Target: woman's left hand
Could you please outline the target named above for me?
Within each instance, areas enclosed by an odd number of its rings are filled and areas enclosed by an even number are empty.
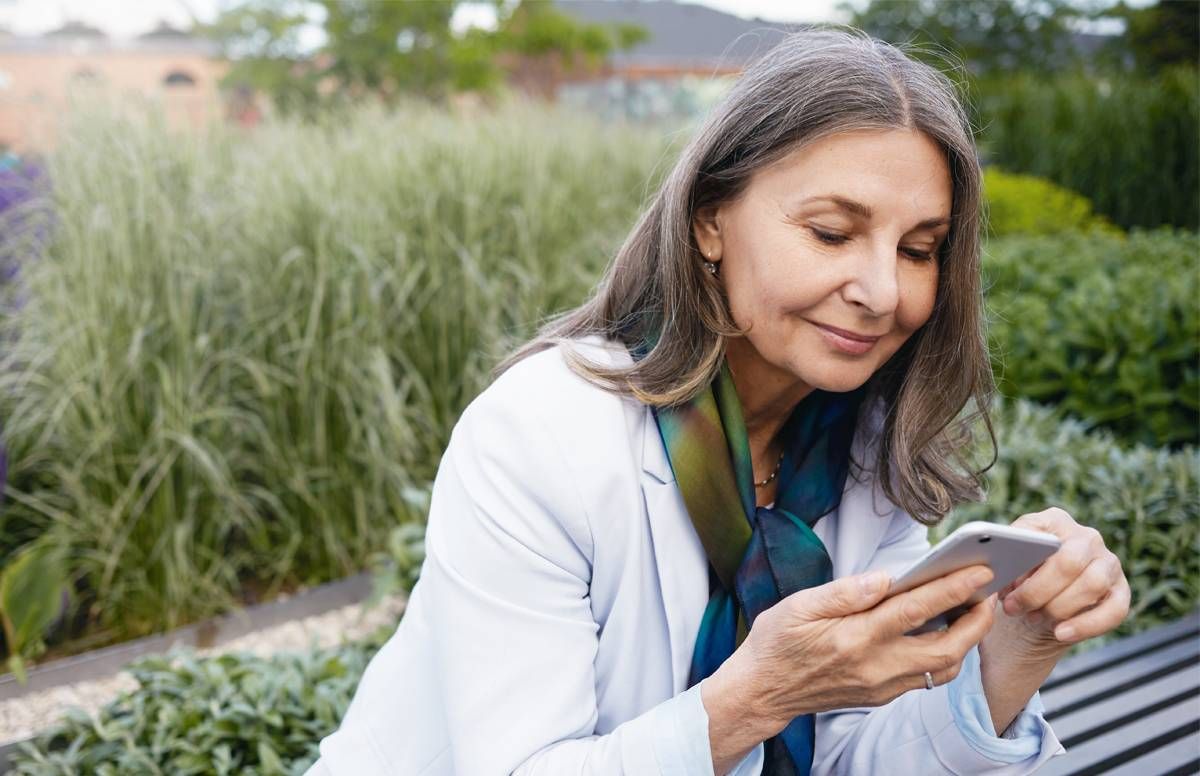
[[[1119,560],[1105,545],[1101,534],[1093,528],[1080,525],[1064,510],[1054,507],[1043,511],[1024,515],[1013,522],[1012,526],[1052,533],[1063,542],[1059,550],[1030,574],[1016,582],[1001,594],[1005,615],[1023,620],[1028,647],[1041,652],[1053,653],[1067,648],[1072,644],[1103,634],[1117,627],[1126,618],[1130,603],[1130,589]]]

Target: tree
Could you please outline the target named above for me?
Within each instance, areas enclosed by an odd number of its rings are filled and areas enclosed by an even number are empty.
[[[1152,6],[1138,8],[1130,7],[1123,1],[1106,11],[1104,15],[1124,19],[1126,26],[1125,32],[1107,48],[1106,54],[1120,65],[1131,65],[1142,72],[1155,73],[1166,67],[1177,65],[1196,66],[1200,51],[1200,3],[1195,0],[1163,0]]]
[[[1077,64],[1078,56],[1068,24],[1069,20],[1086,16],[1086,10],[1065,0],[893,0],[871,0],[865,5],[848,2],[839,3],[839,10],[851,13],[851,24],[892,43],[912,42],[933,50],[936,58],[943,50],[961,58],[969,71],[975,75],[1022,69],[1057,71]]]
[[[389,101],[402,94],[416,94],[437,101],[458,90],[493,91],[505,77],[505,61],[554,60],[568,67],[597,65],[614,50],[627,48],[646,38],[645,29],[628,25],[609,26],[577,22],[545,0],[494,1],[498,22],[496,30],[471,29],[458,36],[449,24],[462,0],[422,0],[418,2],[379,2],[375,0],[242,0],[205,28],[234,63],[225,82],[250,85],[267,93],[281,110],[309,109],[328,100],[357,98],[369,95]],[[315,51],[300,50],[301,29],[319,24],[326,40]]]

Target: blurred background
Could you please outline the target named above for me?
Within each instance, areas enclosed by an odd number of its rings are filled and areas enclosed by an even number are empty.
[[[985,169],[988,229],[984,263],[990,351],[1002,395],[994,407],[999,450],[984,502],[960,506],[935,534],[972,518],[1003,521],[1056,504],[1101,530],[1124,564],[1135,594],[1123,635],[1180,617],[1200,602],[1200,239],[1200,3],[1090,0],[856,0],[852,2],[613,0],[457,2],[453,0],[0,0],[0,646],[0,743],[42,734],[12,760],[21,774],[86,772],[152,761],[166,772],[302,772],[339,719],[365,662],[394,627],[419,570],[430,485],[457,415],[488,382],[488,370],[546,316],[582,302],[698,123],[750,62],[802,24],[848,23],[913,51],[951,76],[970,108]],[[375,590],[351,627],[320,622],[288,644],[262,636],[259,653],[149,661],[72,697],[2,692],[51,663],[367,572]]]

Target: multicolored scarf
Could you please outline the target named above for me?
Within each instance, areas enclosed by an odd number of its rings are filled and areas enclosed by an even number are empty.
[[[832,393],[815,389],[798,404],[783,427],[784,452],[777,479],[777,495],[772,507],[757,507],[747,432],[728,363],[724,361],[718,378],[686,405],[653,409],[657,424],[687,509],[709,560],[710,598],[702,620],[694,650],[688,686],[693,686],[714,672],[745,638],[757,615],[793,592],[829,582],[833,565],[823,544],[812,530],[813,523],[839,505],[849,465],[850,448],[863,389],[845,393]],[[782,732],[765,743],[764,776],[808,776],[812,765],[815,731],[813,714],[794,718]],[[644,355],[647,345],[632,349],[635,360]]]

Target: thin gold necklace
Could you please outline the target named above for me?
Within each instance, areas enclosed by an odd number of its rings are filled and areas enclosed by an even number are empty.
[[[775,468],[769,477],[760,482],[755,482],[755,487],[758,488],[764,487],[772,482],[776,477],[780,470],[784,454],[782,450],[781,452]]]

